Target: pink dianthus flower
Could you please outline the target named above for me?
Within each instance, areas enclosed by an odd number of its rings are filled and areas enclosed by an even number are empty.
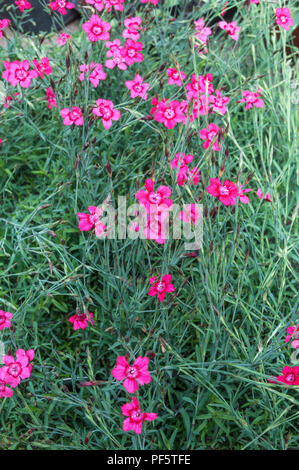
[[[148,293],[149,296],[158,296],[159,300],[163,303],[165,299],[165,295],[166,293],[170,293],[175,291],[175,288],[171,282],[171,275],[167,274],[169,275],[164,275],[160,281],[156,276],[152,277],[151,277],[149,281],[152,285]]]
[[[91,42],[95,42],[101,40],[105,40],[105,41],[109,40],[110,36],[111,24],[104,21],[97,15],[93,14],[89,19],[88,21],[82,24],[82,29],[87,33],[88,37],[88,38]]]
[[[152,421],[157,418],[157,414],[153,413],[141,412],[139,404],[137,398],[133,397],[132,402],[124,404],[121,408],[123,415],[128,417],[123,421],[123,430],[126,431],[130,431],[130,430],[134,431],[138,434],[141,434],[142,426],[142,421]]]
[[[121,114],[118,110],[114,109],[114,105],[112,101],[103,99],[99,99],[96,101],[96,105],[97,106],[92,109],[92,113],[97,116],[102,118],[102,122],[105,129],[108,129],[112,126],[113,122],[111,121],[116,121],[120,119],[121,115]]]
[[[236,205],[236,200],[239,195],[239,191],[238,190],[237,185],[226,179],[223,184],[221,182],[219,178],[210,178],[210,184],[207,188],[207,192],[213,196],[213,197],[217,198],[226,206],[232,205]]]
[[[138,385],[144,385],[150,383],[152,379],[150,374],[148,370],[149,360],[147,357],[143,357],[139,356],[134,362],[131,367],[124,356],[119,356],[117,359],[116,367],[112,369],[112,374],[115,379],[119,381],[124,380],[123,385],[126,390],[130,393],[135,393],[138,389]]]

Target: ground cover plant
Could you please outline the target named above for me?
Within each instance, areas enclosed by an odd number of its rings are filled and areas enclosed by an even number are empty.
[[[4,449],[251,449],[268,450],[298,448],[298,418],[299,352],[296,265],[297,259],[295,173],[298,144],[296,137],[296,106],[298,102],[298,83],[292,34],[299,14],[294,2],[272,1],[197,2],[168,0],[89,0],[77,2],[82,16],[78,33],[70,33],[61,20],[66,10],[74,8],[73,2],[40,0],[53,17],[53,32],[36,36],[22,34],[24,22],[30,20],[30,2],[20,0],[11,3],[9,11],[16,19],[17,31],[7,19],[0,21],[1,35],[8,40],[1,49],[0,174],[0,337],[2,364],[0,370],[0,446]],[[202,227],[202,244],[190,250],[183,239],[166,238],[166,229],[173,205],[183,207],[177,217],[184,228]],[[114,221],[120,221],[119,195],[135,207],[127,221],[127,236],[113,236],[106,209],[115,207]]]

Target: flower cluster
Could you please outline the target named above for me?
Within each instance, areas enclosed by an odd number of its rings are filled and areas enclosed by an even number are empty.
[[[195,26],[195,31],[194,35],[195,37],[199,42],[199,44],[195,43],[195,48],[198,49],[200,54],[204,53],[208,54],[208,48],[206,47],[208,44],[208,39],[212,32],[211,28],[205,26],[205,23],[204,18],[200,18],[200,19],[194,22]]]
[[[137,391],[139,387],[150,383],[152,379],[149,370],[148,372],[149,358],[138,356],[131,367],[124,356],[118,356],[116,366],[112,370],[112,376],[118,381],[124,380],[123,385],[126,391],[133,394]],[[124,404],[121,408],[123,414],[126,418],[123,423],[123,431],[134,431],[138,434],[141,434],[143,421],[152,421],[157,418],[157,414],[155,413],[142,412],[138,401],[136,397],[133,397],[131,403]]]
[[[177,153],[175,158],[171,161],[171,165],[172,169],[178,169],[177,178],[177,185],[182,186],[188,182],[197,186],[199,181],[199,177],[200,173],[198,168],[196,166],[189,170],[189,164],[193,161],[194,157],[193,155],[186,155],[181,153]]]
[[[31,3],[29,1],[25,0],[15,0],[15,3],[19,8],[22,13],[23,11],[31,8]]]
[[[4,355],[2,359],[5,365],[0,368],[0,397],[9,397],[13,396],[13,389],[17,387],[20,384],[21,380],[24,380],[30,377],[32,369],[32,365],[30,363],[33,359],[35,354],[33,349],[26,351],[22,349],[18,349],[16,352],[16,359],[10,355]]]
[[[275,377],[272,379],[268,379],[269,382],[274,384],[281,383],[291,386],[299,386],[299,367],[295,367],[291,368],[290,366],[285,366],[282,371],[282,375]],[[287,328],[287,335],[284,342],[289,343],[291,340],[291,346],[295,349],[299,348],[299,325],[293,325]]]
[[[140,213],[141,219],[143,216],[142,225],[146,239],[154,240],[158,243],[163,244],[165,243],[165,224],[169,216],[169,210],[173,204],[172,200],[168,198],[171,196],[171,191],[169,187],[161,185],[154,192],[154,181],[148,178],[145,182],[145,189],[139,190],[135,195],[140,204],[141,208],[145,209],[145,213],[141,209]]]
[[[107,75],[103,70],[102,64],[91,62],[90,66],[88,65],[81,64],[80,67],[80,72],[81,72],[79,77],[80,81],[87,79],[90,81],[95,88],[98,86],[101,80],[105,80],[107,77]]]
[[[55,11],[57,11],[63,15],[66,15],[68,11],[66,11],[75,8],[75,5],[71,2],[64,0],[55,0],[57,1],[52,1],[50,4],[50,8]]]

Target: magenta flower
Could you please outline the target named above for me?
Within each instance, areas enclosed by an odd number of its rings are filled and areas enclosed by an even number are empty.
[[[192,74],[191,78],[191,82],[189,82],[186,86],[187,93],[187,97],[188,101],[191,101],[192,99],[197,100],[200,96],[202,94],[208,95],[214,92],[213,84],[212,83],[213,77],[211,73],[208,74],[204,76],[200,75],[196,78],[196,74]]]
[[[199,39],[202,43],[206,45],[208,40],[208,37],[212,34],[212,30],[208,27],[205,26],[205,23],[204,18],[200,18],[199,20],[195,21],[194,22],[196,30],[195,35],[196,38]]]
[[[70,318],[67,320],[73,324],[73,330],[84,329],[86,328],[88,323],[91,323],[93,326],[95,323],[93,319],[92,321],[93,315],[93,313],[89,312],[86,313],[88,314],[82,313],[84,314],[76,314],[70,317]]]
[[[244,194],[253,190],[251,189],[246,189],[248,188],[242,189],[244,185],[242,183],[240,186],[239,198],[242,203],[247,204],[250,202],[249,198]]]
[[[0,39],[3,35],[2,30],[8,27],[11,22],[11,20],[7,19],[3,19],[1,20],[0,21]]]
[[[123,385],[126,390],[130,393],[135,393],[138,389],[138,385],[144,385],[150,383],[152,379],[148,370],[149,360],[147,357],[143,357],[139,356],[134,362],[131,367],[124,356],[119,356],[117,359],[116,367],[112,369],[112,374],[115,379],[119,381],[124,380]]]
[[[131,98],[134,98],[139,96],[143,98],[145,101],[148,98],[147,91],[150,85],[149,83],[143,83],[143,81],[142,77],[138,74],[137,73],[134,79],[134,80],[125,81],[125,86],[129,89],[131,94]]]
[[[51,88],[47,88],[46,93],[47,98],[48,102],[48,109],[51,109],[53,107],[57,107],[57,103],[55,95],[52,89]]]
[[[13,314],[9,312],[6,312],[2,310],[0,310],[0,331],[4,329],[4,328],[8,328],[11,326],[11,322],[10,321],[13,316]]]
[[[222,96],[222,95],[221,91],[217,90],[216,91],[216,96],[212,95],[209,96],[209,100],[212,105],[212,113],[217,112],[222,115],[224,115],[227,111],[227,105],[229,101],[229,98],[227,97]]]
[[[225,180],[223,184],[221,182],[219,178],[210,178],[210,184],[207,189],[208,193],[217,198],[226,206],[232,205],[236,205],[236,200],[239,195],[239,192],[237,186],[229,180]]]
[[[142,421],[154,421],[157,417],[157,413],[151,413],[141,412],[138,400],[133,396],[132,402],[124,404],[121,408],[123,415],[128,417],[123,421],[123,430],[126,431],[130,431],[130,430],[134,431],[138,434],[141,434],[142,426]],[[151,1],[157,1],[153,0]],[[140,0],[143,1],[145,0]]]
[[[290,342],[288,341],[292,340],[291,344],[293,348],[299,348],[299,324],[297,327],[295,326],[288,327],[287,330],[288,335],[287,336],[285,339],[285,342]]]
[[[6,377],[6,371],[5,367],[1,367],[3,368],[0,368],[0,397],[8,398],[13,396],[13,392],[11,388],[7,387],[8,383]]]
[[[150,278],[150,284],[153,284],[152,285],[148,293],[149,296],[158,296],[159,300],[163,303],[165,298],[165,293],[170,293],[175,291],[175,288],[171,282],[171,275],[167,274],[169,275],[164,275],[161,280],[158,280],[156,276]]]
[[[162,100],[158,102],[156,107],[152,109],[151,114],[154,114],[154,119],[158,122],[163,123],[166,128],[171,129],[176,126],[177,123],[183,122],[184,118],[184,115],[181,108],[181,103],[178,101],[170,101],[169,104],[167,100]]]
[[[56,1],[52,1],[50,4],[50,8],[55,11],[57,10],[59,10],[57,11],[63,15],[67,14],[67,9],[72,9],[76,6],[73,3],[65,0],[58,0]]]
[[[85,0],[86,2],[87,3],[93,5],[98,11],[102,11],[104,8],[103,0]]]
[[[191,155],[185,155],[180,153],[176,153],[176,158],[172,160],[171,165],[172,168],[179,168],[177,179],[177,184],[182,187],[188,180],[192,184],[197,185],[199,181],[199,177],[200,173],[198,169],[195,167],[189,170],[188,164],[195,158]]]
[[[72,124],[79,126],[83,125],[83,118],[82,113],[80,108],[75,106],[74,108],[73,106],[71,111],[69,108],[65,108],[60,111],[60,113],[63,119],[63,124],[66,125],[74,125]]]
[[[193,204],[188,205],[186,209],[186,213],[185,211],[181,211],[180,214],[180,219],[184,222],[189,224],[193,223],[194,225],[199,218],[201,214],[196,204],[192,203]]]
[[[224,13],[225,15],[227,9],[227,5],[229,4],[228,0],[227,2],[225,2],[220,14],[222,15],[220,16],[224,16]]]
[[[79,225],[78,227],[80,231],[88,231],[92,229],[94,226],[96,236],[100,237],[101,236],[105,236],[105,232],[107,228],[101,221],[100,218],[102,216],[103,212],[101,208],[94,206],[88,206],[89,214],[81,213],[76,213],[79,218]]]
[[[299,385],[299,367],[296,367],[292,368],[288,366],[285,366],[282,371],[282,375],[277,377],[274,377],[275,381],[268,379],[269,383],[274,383],[281,382],[287,385]]]
[[[221,29],[226,30],[229,36],[236,41],[238,40],[239,36],[239,32],[241,28],[239,26],[238,27],[236,22],[227,23],[226,21],[220,21],[219,23],[218,21],[218,25]]]
[[[35,58],[33,61],[34,66],[37,72],[41,79],[43,79],[43,74],[47,75],[48,77],[52,72],[52,68],[49,63],[49,59],[46,57],[45,57],[41,59],[40,64]]]
[[[109,40],[110,36],[111,24],[103,21],[98,15],[95,14],[90,17],[88,21],[82,24],[82,29],[87,33],[88,37],[88,38],[91,42],[95,42],[101,40]]]
[[[169,85],[173,85],[182,86],[182,79],[183,81],[186,77],[186,74],[182,71],[181,70],[179,71],[175,68],[168,68],[167,70],[168,78],[169,76],[168,83]]]
[[[142,21],[141,17],[129,17],[124,20],[124,25],[126,29],[122,32],[122,37],[125,38],[129,39],[128,38],[132,39],[136,42],[140,37],[139,31],[143,28],[141,27]]]
[[[276,24],[280,26],[284,29],[288,31],[293,24],[293,18],[291,17],[291,13],[289,9],[287,8],[277,8],[276,11]]]
[[[262,91],[260,88],[257,92],[252,92],[248,90],[246,90],[242,92],[243,98],[237,101],[239,104],[239,102],[243,102],[247,103],[245,107],[246,110],[251,109],[253,105],[259,108],[265,107],[264,106],[264,101],[260,98],[260,94]]]
[[[156,192],[154,192],[154,181],[151,179],[147,179],[145,182],[145,190],[141,190],[136,193],[135,196],[138,200],[141,205],[145,208],[147,212],[153,211],[157,212],[158,210],[162,210],[163,206],[167,211],[172,205],[172,200],[168,199],[171,195],[171,190],[169,187],[161,185],[158,188]]]
[[[112,11],[112,7],[114,7],[115,10],[119,11],[123,11],[124,7],[123,4],[125,0],[104,0],[105,10],[106,8],[108,12],[110,12]]]
[[[159,244],[164,244],[166,237],[166,228],[165,223],[169,217],[168,206],[160,206],[150,205],[150,211],[146,218],[146,227],[144,231],[145,237],[149,240],[153,240]]]
[[[143,53],[142,55],[143,44],[140,42],[136,42],[131,39],[127,39],[124,46],[123,55],[125,61],[127,65],[133,65],[136,61],[136,63],[144,61],[143,60]]]
[[[257,193],[256,193],[260,200],[264,200],[268,202],[272,202],[271,199],[270,193],[268,192],[264,197],[263,194],[260,188],[258,188]]]
[[[187,122],[187,117],[189,117],[189,122],[193,122],[196,118],[197,120],[199,115],[206,115],[208,114],[210,109],[209,106],[209,96],[207,96],[203,94],[199,96],[196,100],[194,99],[192,100],[194,104],[193,107],[190,112],[188,108],[189,108],[190,102],[186,101],[181,102],[181,105],[182,111],[187,114],[184,117],[183,123]]]
[[[218,151],[219,151],[219,144],[218,140],[219,134],[220,131],[218,126],[213,123],[212,123],[208,125],[208,129],[206,128],[200,130],[200,137],[201,139],[205,139],[205,141],[203,144],[204,149],[208,149],[213,141],[212,148],[213,150]]]
[[[70,35],[68,33],[62,32],[61,32],[57,39],[57,43],[60,45],[65,45],[67,41],[68,40],[70,39]]]
[[[4,98],[3,108],[4,106],[4,108],[8,108],[13,100],[14,99],[10,96],[8,96]],[[15,94],[14,92],[14,97],[20,104],[21,100],[20,102],[16,97],[21,93],[17,92]]]
[[[25,88],[29,88],[31,84],[31,80],[39,75],[36,70],[30,70],[30,64],[28,60],[25,60],[21,62],[18,60],[12,61],[14,62],[3,61],[3,64],[6,70],[3,72],[2,77],[10,83],[15,88],[19,83],[21,87]]]
[[[95,88],[99,85],[100,80],[105,80],[107,77],[107,75],[103,70],[102,64],[91,62],[90,66],[88,65],[81,64],[80,67],[80,72],[81,72],[79,77],[80,81],[82,81],[86,78],[90,81]]]
[[[184,166],[188,166],[189,163],[191,163],[194,157],[194,156],[189,154],[187,155],[186,155],[182,153],[177,153],[176,156],[176,158],[171,161],[171,166],[174,170],[174,168],[178,168],[180,163],[180,167]]]
[[[259,0],[250,0],[250,3],[255,4],[259,4]]]
[[[15,3],[19,8],[22,13],[25,9],[30,9],[31,7],[31,3],[29,1],[25,0],[15,0]]]
[[[3,357],[3,361],[5,365],[3,368],[5,373],[5,379],[7,384],[14,388],[19,385],[20,381],[26,379],[30,377],[32,369],[32,367],[29,363],[31,356],[33,360],[34,352],[32,356],[32,351],[31,349],[28,356],[23,349],[18,349],[16,352],[16,361],[13,356],[5,355]]]
[[[107,54],[108,59],[106,60],[105,65],[107,68],[112,69],[116,66],[120,69],[122,70],[126,70],[127,69],[127,65],[124,58],[126,53],[124,46],[120,46],[121,43],[119,39],[115,39],[114,41],[107,41],[105,44],[108,49]]]
[[[92,113],[97,116],[102,118],[102,122],[105,129],[109,129],[112,125],[112,120],[116,121],[120,119],[121,115],[119,111],[114,109],[114,105],[112,101],[103,99],[98,99],[96,102],[96,107],[92,109]]]

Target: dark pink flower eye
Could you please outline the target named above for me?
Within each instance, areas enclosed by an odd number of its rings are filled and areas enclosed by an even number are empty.
[[[159,282],[159,285],[158,283],[157,288],[158,292],[162,292],[165,288],[165,284],[163,282]]]
[[[286,377],[286,381],[290,383],[294,382],[295,380],[295,376],[292,372],[292,374],[288,374]]]
[[[229,190],[225,187],[227,186],[221,186],[219,189],[221,195],[227,195],[229,194]]]

